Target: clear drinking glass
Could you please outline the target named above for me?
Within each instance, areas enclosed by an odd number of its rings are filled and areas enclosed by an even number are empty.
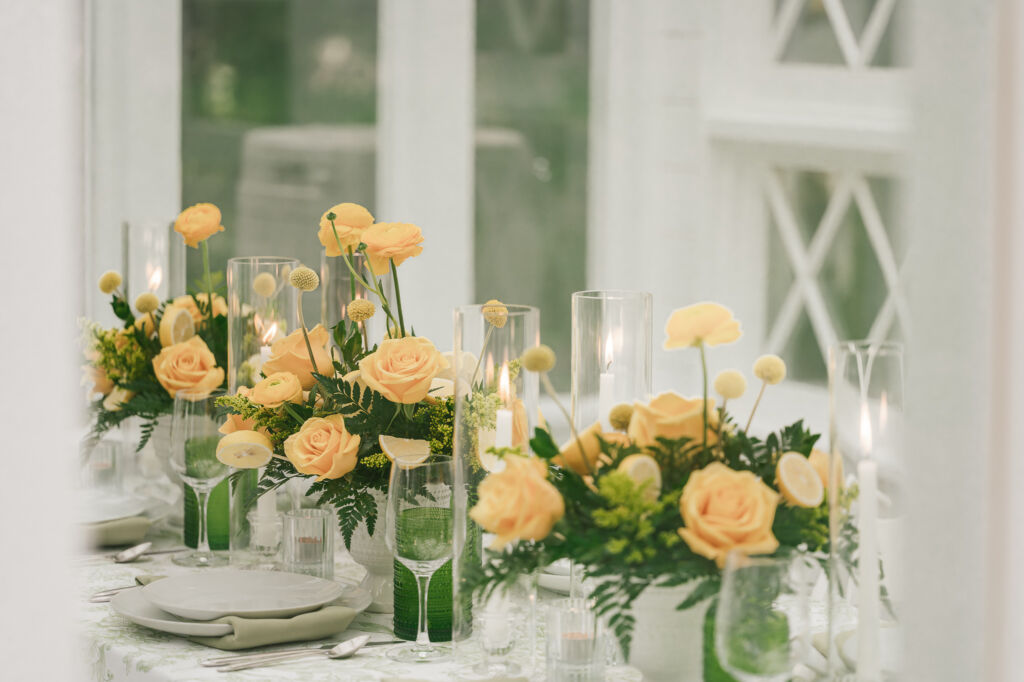
[[[335,518],[333,512],[324,509],[312,508],[306,509],[288,510],[282,514],[283,532],[283,566],[286,571],[305,574],[330,580],[334,574],[334,548]]]
[[[552,603],[547,610],[546,655],[547,676],[548,682],[597,682],[605,680],[605,650],[598,617],[585,599],[571,598]]]
[[[170,465],[186,484],[192,487],[197,496],[199,528],[197,548],[191,553],[175,555],[173,561],[179,565],[198,567],[217,566],[229,563],[227,558],[210,550],[208,539],[207,518],[208,504],[210,491],[230,474],[231,469],[216,458],[216,449],[221,436],[218,430],[226,417],[226,408],[216,406],[216,399],[224,394],[223,390],[208,391],[180,390],[175,394],[171,431],[172,450]]]
[[[809,639],[809,594],[815,575],[812,564],[802,556],[773,558],[750,557],[733,551],[728,558],[723,575],[715,622],[715,644],[717,656],[722,667],[741,682],[782,682],[791,678],[794,668],[806,655]]]
[[[388,511],[386,523],[386,542],[397,560],[411,571],[417,580],[419,600],[419,618],[416,641],[412,646],[392,648],[388,653],[390,658],[404,662],[425,662],[446,658],[451,650],[448,646],[432,646],[427,629],[427,602],[430,579],[434,572],[453,557],[452,493],[454,482],[454,468],[451,458],[439,458],[431,462],[410,468],[397,464],[392,469],[388,497]]]

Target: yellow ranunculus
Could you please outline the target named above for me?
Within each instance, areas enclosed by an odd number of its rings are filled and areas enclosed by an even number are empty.
[[[471,518],[487,531],[497,535],[490,549],[499,550],[513,540],[541,540],[547,537],[553,527],[564,515],[564,501],[556,488],[546,480],[547,468],[543,461],[533,457],[528,458],[512,455],[505,457],[506,467],[502,472],[489,474],[479,486],[479,500],[469,513]]]
[[[271,409],[277,408],[287,402],[296,403],[301,403],[303,399],[303,389],[299,379],[291,372],[282,371],[273,373],[255,384],[249,392],[248,397],[251,401]]]
[[[272,344],[270,357],[263,365],[263,373],[289,372],[298,377],[303,389],[308,390],[314,385],[313,368],[301,327],[284,338],[277,340]],[[309,342],[313,352],[313,359],[319,372],[326,376],[334,376],[334,367],[328,347],[330,335],[327,329],[319,324],[308,332]]]
[[[771,531],[779,495],[770,488],[754,473],[748,471],[736,472],[720,462],[714,462],[703,469],[693,472],[683,490],[680,500],[680,510],[685,526],[677,531],[694,553],[715,560],[721,568],[730,550],[738,550],[747,554],[771,554],[780,544]]]
[[[360,441],[360,436],[348,433],[342,416],[335,414],[324,418],[314,417],[306,420],[298,431],[287,438],[284,443],[285,454],[298,472],[318,476],[317,480],[336,479],[355,469]]]
[[[201,312],[195,298],[191,295],[182,295],[173,299],[172,304],[188,310],[194,321],[197,325],[209,316]],[[214,316],[227,315],[228,309],[225,299],[221,296],[215,294],[213,300],[213,312]],[[195,295],[203,304],[205,309],[207,309],[209,299],[209,293],[199,293]]]
[[[219,387],[224,379],[224,370],[216,366],[215,357],[200,336],[193,336],[186,341],[165,347],[161,351],[153,360],[154,373],[160,383],[173,398],[179,390],[204,390],[211,391]]]
[[[397,267],[410,257],[418,256],[424,249],[419,245],[424,241],[421,230],[418,226],[406,223],[376,223],[369,228],[362,234],[362,240],[366,245],[366,252],[371,271],[378,276],[389,273],[391,261]]]
[[[318,239],[325,249],[326,256],[335,257],[342,255],[342,249],[356,248],[362,240],[363,232],[373,224],[374,219],[371,213],[361,205],[353,203],[342,203],[332,207],[322,215],[319,224]],[[327,217],[330,212],[335,214],[333,230],[330,222]]]
[[[182,235],[187,246],[197,248],[200,242],[205,240],[215,233],[225,229],[221,223],[221,213],[218,207],[210,203],[198,203],[182,211],[177,218],[173,229]]]
[[[392,402],[407,404],[419,403],[427,397],[433,380],[440,371],[448,367],[448,363],[432,342],[422,337],[406,337],[399,339],[386,339],[380,343],[378,350],[362,359],[359,364],[360,380]]]
[[[709,346],[732,343],[741,337],[740,323],[733,318],[732,312],[727,308],[716,303],[699,303],[676,310],[671,314],[666,324],[666,339],[663,346],[666,350],[696,346],[702,344]]]
[[[704,442],[702,437],[704,414],[702,398],[685,398],[673,392],[667,392],[658,395],[647,404],[636,402],[627,432],[634,443],[639,446],[644,447],[655,444],[658,437],[674,439],[689,437],[694,442]],[[718,415],[714,408],[714,399],[709,399],[707,410],[708,427],[707,440],[709,444],[717,442]]]
[[[601,448],[598,436],[610,443],[625,445],[629,443],[629,437],[625,434],[617,432],[602,432],[600,421],[596,422],[579,434],[579,443],[575,438],[571,438],[566,444],[561,447],[560,454],[552,459],[553,463],[570,469],[581,476],[588,475],[597,470],[600,465]]]

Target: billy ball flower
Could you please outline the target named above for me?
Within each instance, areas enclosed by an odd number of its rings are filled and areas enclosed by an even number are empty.
[[[536,372],[547,372],[554,368],[556,361],[556,356],[553,350],[547,345],[541,344],[524,352],[521,358],[521,365],[529,371]]]
[[[113,293],[121,284],[123,280],[120,274],[115,271],[107,271],[99,278],[98,285],[102,293],[107,294]]]
[[[753,369],[755,376],[770,385],[775,385],[781,382],[786,376],[786,364],[779,356],[770,354],[759,357],[754,364]]]
[[[713,385],[715,390],[723,399],[728,400],[738,399],[745,393],[747,386],[746,380],[742,373],[734,369],[721,371],[716,377]]]
[[[362,322],[373,317],[376,311],[376,307],[373,302],[365,299],[355,299],[347,307],[347,315],[352,322]]]
[[[618,431],[626,431],[633,416],[633,406],[627,403],[623,403],[615,406],[611,409],[608,419],[611,426]]]
[[[304,292],[309,292],[315,290],[319,285],[319,277],[313,270],[305,266],[300,266],[291,272],[289,276],[289,283],[296,288]]]
[[[159,299],[153,292],[145,292],[138,296],[135,301],[135,308],[141,313],[146,314],[155,311],[159,306]]]
[[[268,297],[272,296],[276,288],[276,281],[273,275],[268,272],[262,272],[254,278],[252,286],[255,293],[263,297]]]
[[[508,310],[506,306],[497,299],[491,299],[486,302],[482,308],[482,313],[486,321],[493,326],[498,328],[502,328],[506,325],[508,317]]]

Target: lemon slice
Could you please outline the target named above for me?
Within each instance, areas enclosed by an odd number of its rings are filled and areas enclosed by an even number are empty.
[[[824,487],[828,490],[829,468],[829,454],[815,447],[808,458],[809,463],[815,468]],[[842,464],[841,459],[838,463],[838,473],[841,480],[842,477]]]
[[[662,485],[662,478],[659,465],[655,459],[649,455],[643,454],[634,454],[626,457],[620,464],[618,470],[626,474],[639,486],[646,484],[643,488],[644,497],[649,501],[656,501],[660,494]]]
[[[379,438],[380,446],[385,455],[402,468],[413,468],[425,462],[431,454],[429,442],[425,440],[401,438],[382,434]]]
[[[252,469],[266,465],[273,456],[273,447],[271,441],[265,435],[255,431],[241,430],[228,434],[219,440],[216,451],[216,456],[219,461],[228,466],[240,469]]]
[[[159,327],[159,337],[162,346],[167,347],[187,340],[195,335],[195,323],[190,312],[183,307],[172,304],[166,308]]]
[[[478,439],[477,450],[478,460],[482,468],[489,473],[499,473],[506,468],[506,463],[504,459],[487,451],[496,445],[496,432],[492,429],[483,429],[478,432]]]
[[[797,452],[787,452],[781,456],[777,465],[776,474],[778,485],[785,499],[794,506],[811,508],[818,507],[824,500],[824,487],[816,469],[806,457]]]

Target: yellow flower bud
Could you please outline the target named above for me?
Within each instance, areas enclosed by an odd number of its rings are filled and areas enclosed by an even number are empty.
[[[141,313],[146,314],[155,311],[159,306],[159,299],[153,292],[145,292],[138,296],[135,301],[135,308]]]
[[[786,377],[786,364],[778,355],[763,355],[757,359],[753,367],[755,376],[771,386],[779,383]]]
[[[107,294],[113,293],[122,283],[122,277],[117,271],[107,271],[100,277],[98,285],[102,293]]]
[[[263,297],[268,297],[272,296],[276,288],[276,281],[273,275],[268,272],[261,272],[254,278],[252,286],[255,293]]]
[[[502,328],[506,325],[508,317],[508,310],[506,306],[497,299],[491,299],[485,303],[482,309],[482,313],[486,321],[493,326],[498,328]]]
[[[373,317],[376,311],[376,307],[373,302],[365,299],[355,299],[347,307],[347,314],[350,320],[357,323],[367,320]]]
[[[521,357],[521,366],[531,372],[547,372],[554,368],[556,361],[556,356],[553,350],[546,345],[541,344],[527,350]]]
[[[608,418],[611,426],[618,431],[626,431],[633,416],[633,405],[626,403],[615,405],[611,410]]]
[[[319,277],[313,270],[305,266],[300,266],[291,272],[289,276],[289,281],[291,285],[303,292],[309,292],[315,290],[319,285]]]
[[[746,380],[742,373],[734,369],[721,371],[716,377],[714,381],[714,389],[723,399],[728,400],[738,399],[745,393],[747,386]]]

